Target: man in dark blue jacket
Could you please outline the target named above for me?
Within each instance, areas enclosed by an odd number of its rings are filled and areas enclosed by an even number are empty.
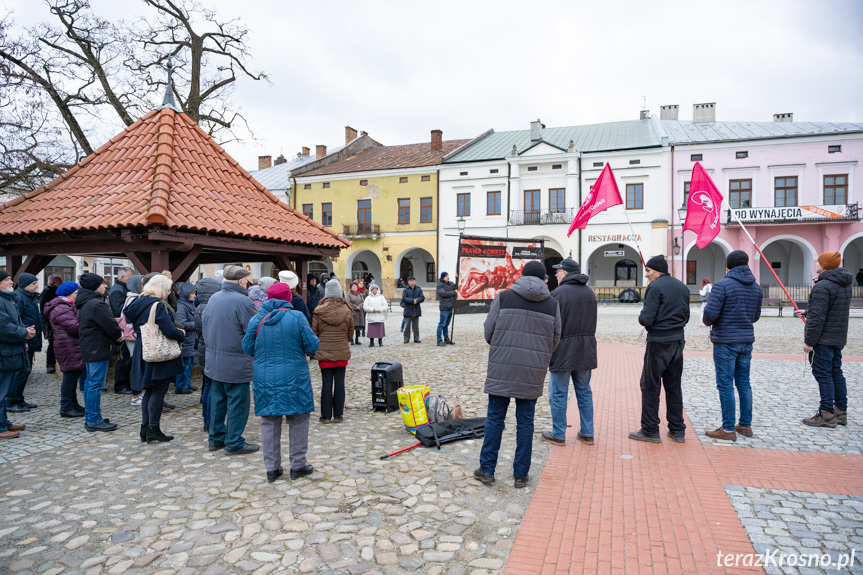
[[[722,426],[714,430],[705,431],[707,436],[716,439],[736,441],[737,433],[752,438],[751,422],[752,418],[752,393],[750,383],[750,366],[754,335],[754,324],[760,317],[763,293],[748,265],[748,255],[739,249],[728,254],[726,261],[727,275],[713,286],[707,305],[704,309],[703,320],[705,325],[712,326],[710,337],[713,346],[713,356],[722,414]],[[739,423],[735,425],[735,404],[734,389],[736,385],[741,409]]]
[[[21,273],[18,278],[18,287],[14,292],[13,297],[18,308],[21,320],[25,326],[34,326],[36,332],[34,337],[27,341],[27,352],[29,360],[22,370],[15,373],[6,398],[6,407],[9,412],[24,412],[37,408],[36,404],[26,402],[24,398],[24,390],[28,379],[31,374],[34,354],[42,349],[42,324],[43,318],[38,306],[39,295],[38,279],[35,275],[27,273]]]
[[[14,425],[7,419],[6,408],[6,396],[15,373],[23,369],[28,361],[27,342],[35,336],[36,332],[33,325],[27,326],[21,321],[20,314],[13,298],[14,289],[12,276],[4,270],[0,270],[0,439],[13,439],[19,436],[18,432],[25,429],[25,425]]]
[[[421,343],[419,332],[419,319],[422,315],[421,304],[425,299],[422,289],[416,285],[416,279],[411,275],[408,279],[408,287],[403,288],[401,303],[404,304],[404,317],[405,321],[404,334],[404,344],[409,343],[411,331],[413,329],[414,343]]]
[[[685,429],[681,381],[683,367],[684,329],[690,318],[689,289],[685,284],[669,275],[667,262],[662,254],[649,259],[645,266],[645,275],[650,282],[645,294],[644,304],[638,321],[647,331],[647,342],[640,385],[642,393],[641,429],[629,434],[630,439],[655,443],[659,443],[659,401],[661,387],[665,387],[668,427],[668,436],[678,443],[685,442]]]
[[[196,357],[195,343],[197,338],[195,320],[195,310],[194,301],[196,297],[196,287],[189,283],[182,283],[179,292],[177,313],[175,318],[182,324],[185,331],[185,336],[181,353],[184,369],[183,373],[177,375],[175,379],[175,394],[190,394],[197,391],[197,387],[191,385],[191,379]]]

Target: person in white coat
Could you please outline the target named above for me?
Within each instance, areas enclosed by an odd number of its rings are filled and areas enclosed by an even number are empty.
[[[699,299],[702,303],[701,308],[701,315],[700,313],[701,320],[699,326],[702,327],[707,327],[704,323],[703,318],[704,310],[710,297],[713,286],[710,280],[705,276],[701,282],[701,288],[699,291]]]
[[[385,336],[385,321],[387,317],[388,303],[385,297],[380,294],[380,287],[372,283],[369,287],[370,296],[369,294],[364,301],[363,308],[366,314],[367,328],[367,332],[370,342],[369,347],[374,347],[374,339],[378,338],[378,345],[382,347],[382,340]]]

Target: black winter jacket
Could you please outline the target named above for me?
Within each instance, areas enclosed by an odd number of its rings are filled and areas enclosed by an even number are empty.
[[[404,304],[404,317],[418,317],[422,316],[421,304],[425,299],[422,289],[418,286],[412,288],[408,286],[403,289],[401,302]],[[418,300],[416,304],[412,303],[414,299]]]
[[[27,326],[21,321],[18,308],[13,298],[13,294],[0,291],[0,372],[11,372],[24,370],[29,363],[29,359],[26,353],[26,344],[28,337]]]
[[[195,319],[195,307],[193,302],[188,299],[189,295],[197,289],[193,284],[187,283],[183,283],[180,289],[176,319],[182,325],[185,332],[185,337],[182,343],[182,349],[181,358],[196,357],[195,345],[197,337]]]
[[[38,301],[40,297],[40,292],[30,292],[21,288],[17,288],[13,295],[18,308],[21,320],[25,326],[34,326],[37,334],[31,339],[27,343],[28,352],[33,353],[41,351],[42,347],[43,317],[38,306]]]
[[[708,301],[703,312],[703,323],[711,327],[710,338],[714,344],[728,344],[751,343],[755,341],[753,324],[760,319],[763,294],[750,269],[746,264],[730,269],[723,279],[714,284]]]
[[[569,372],[577,370],[591,370],[597,368],[597,344],[595,336],[597,324],[597,302],[594,292],[587,284],[589,276],[578,273],[568,273],[551,295],[559,303],[561,320],[561,340],[551,359],[549,370],[553,372]]]
[[[684,329],[690,318],[689,289],[685,284],[667,274],[663,274],[650,284],[646,291],[643,308],[639,316],[639,323],[647,329],[647,341],[664,342],[675,341],[684,339]]]
[[[310,273],[307,278],[307,304],[309,311],[313,314],[315,309],[320,301],[324,296],[324,292],[323,288],[320,284],[320,280],[317,274],[312,274]],[[310,279],[315,279],[315,286],[311,286]]]
[[[846,345],[849,323],[852,274],[843,268],[835,268],[821,273],[815,283],[809,296],[804,335],[804,343],[809,346],[822,345],[840,347]]]
[[[112,312],[115,318],[119,318],[123,310],[126,298],[129,291],[125,283],[117,281],[110,289],[108,296],[108,301]]]
[[[79,311],[79,336],[82,354],[85,362],[95,362],[109,360],[118,349],[118,341],[123,335],[122,331],[113,315],[108,303],[104,301],[103,297],[92,290],[79,288],[75,303]]]
[[[439,307],[440,311],[452,310],[454,306],[454,302],[456,298],[457,285],[453,282],[448,282],[438,281],[436,288],[436,293],[439,303]]]
[[[194,317],[197,340],[197,351],[198,363],[202,372],[205,365],[206,345],[203,336],[203,326],[202,315],[212,295],[221,290],[221,282],[213,278],[203,278],[197,282],[197,297],[195,301],[196,308]]]

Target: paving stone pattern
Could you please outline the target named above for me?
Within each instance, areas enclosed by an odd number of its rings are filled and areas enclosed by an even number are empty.
[[[863,551],[863,496],[837,495],[733,486],[727,486],[726,491],[757,553],[768,553],[777,549],[782,553],[790,555],[830,554],[834,566],[840,554],[850,555],[855,550],[855,565],[844,568],[841,573],[863,574],[863,563],[860,556]],[[812,566],[800,567],[779,566],[771,564],[765,567],[767,574],[809,574],[840,573],[838,569],[825,569]]]

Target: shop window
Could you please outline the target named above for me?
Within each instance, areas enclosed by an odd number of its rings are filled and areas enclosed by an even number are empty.
[[[426,281],[429,283],[436,283],[436,277],[435,266],[434,262],[428,262],[426,265]]]
[[[693,260],[687,260],[686,265],[686,285],[697,285],[697,262]]]

